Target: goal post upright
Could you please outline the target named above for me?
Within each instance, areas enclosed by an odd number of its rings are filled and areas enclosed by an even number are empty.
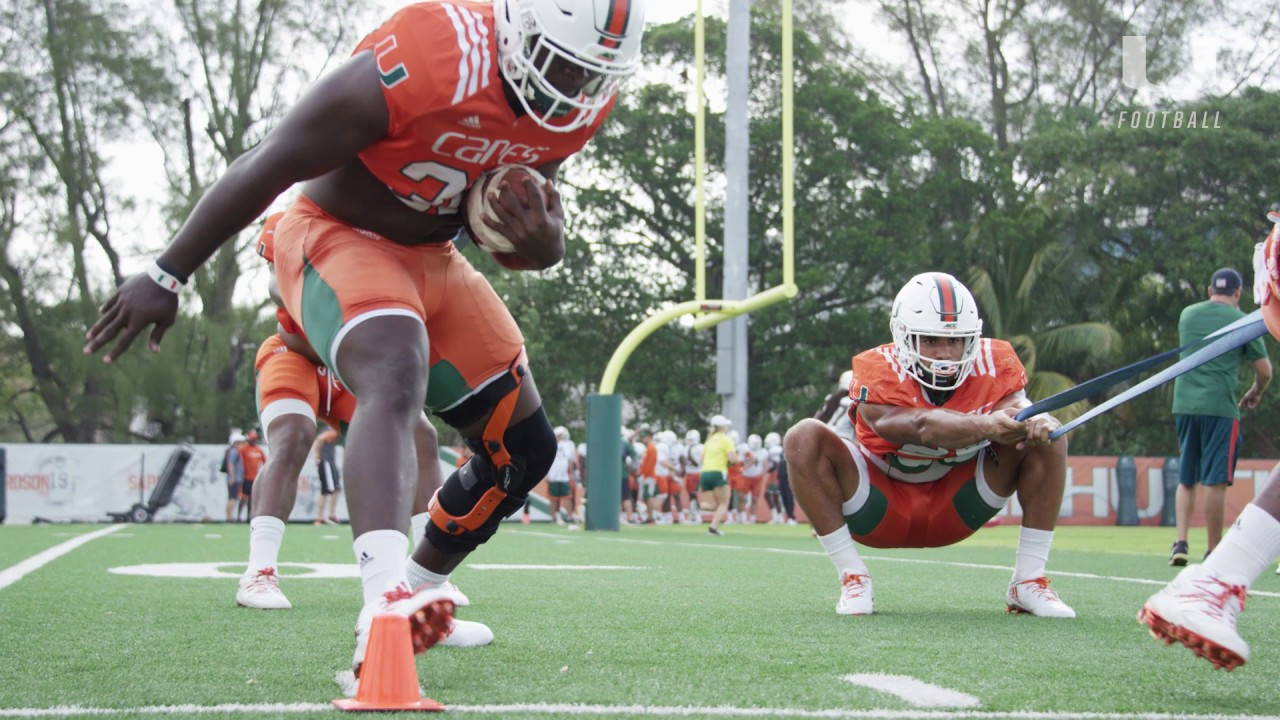
[[[693,328],[708,329],[734,317],[795,297],[799,293],[794,278],[794,168],[792,0],[782,0],[781,77],[782,151],[782,252],[783,276],[781,284],[741,300],[706,300],[706,226],[705,221],[706,141],[704,85],[705,73],[705,25],[702,0],[697,0],[695,13],[695,252],[695,299],[673,305],[648,317],[629,333],[614,351],[601,379],[598,392],[587,397],[587,485],[588,489],[587,528],[591,530],[618,530],[621,493],[621,423],[622,397],[614,392],[618,379],[630,356],[647,337],[673,320],[686,315],[697,315]]]

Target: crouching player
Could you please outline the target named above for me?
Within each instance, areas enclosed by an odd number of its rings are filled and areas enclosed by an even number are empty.
[[[1049,587],[1045,569],[1065,484],[1066,438],[1050,442],[1047,435],[1060,424],[1047,414],[1021,422],[1013,417],[1030,403],[1024,392],[1028,377],[1009,343],[980,337],[982,326],[972,294],[952,276],[935,272],[914,276],[897,295],[891,313],[892,342],[854,356],[850,393],[856,438],[843,438],[819,419],[805,419],[791,428],[784,439],[784,450],[795,494],[838,573],[842,590],[835,610],[842,615],[868,615],[873,611],[873,589],[869,571],[854,543],[880,548],[939,547],[962,541],[994,516],[1016,492],[1024,514],[1012,580],[1006,592],[1006,609],[1046,617],[1071,618],[1076,614]]]

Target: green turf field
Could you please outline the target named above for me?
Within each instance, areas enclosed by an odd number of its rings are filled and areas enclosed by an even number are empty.
[[[1006,615],[1003,603],[1018,529],[995,527],[956,547],[935,550],[865,551],[876,585],[876,615],[860,618],[835,616],[836,574],[806,527],[728,526],[725,538],[708,537],[704,527],[625,528],[621,533],[585,533],[537,525],[508,525],[453,577],[474,602],[460,616],[490,624],[498,639],[486,649],[435,648],[417,660],[426,693],[468,717],[662,717],[1093,718],[1280,716],[1280,577],[1269,573],[1260,580],[1239,625],[1253,649],[1251,662],[1233,673],[1218,671],[1183,648],[1158,644],[1133,618],[1142,601],[1174,574],[1165,561],[1171,528],[1061,528],[1049,563],[1053,585],[1080,616],[1075,622]],[[246,525],[117,526],[16,579],[26,559],[106,526],[0,526],[0,706],[0,717],[77,717],[215,714],[220,717],[336,717],[334,673],[350,664],[352,626],[360,605],[358,580],[301,578],[304,568],[282,568],[291,611],[264,612],[235,608],[232,597],[248,544]],[[282,555],[284,562],[339,564],[354,575],[347,527],[290,526]],[[972,696],[974,706],[925,706],[842,679],[849,674],[899,675]],[[224,578],[183,578],[119,574],[111,569],[151,564],[170,572],[175,564],[223,563]],[[574,567],[524,569],[529,565]]]

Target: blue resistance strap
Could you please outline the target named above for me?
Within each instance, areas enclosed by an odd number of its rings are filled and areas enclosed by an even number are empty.
[[[1023,420],[1034,415],[1058,409],[1099,393],[1179,354],[1194,349],[1192,354],[1138,384],[1111,398],[1050,433],[1050,439],[1055,439],[1084,423],[1106,412],[1228,352],[1236,349],[1268,333],[1259,311],[1255,311],[1201,340],[1156,355],[1110,372],[1035,403],[1019,412],[1015,419]]]

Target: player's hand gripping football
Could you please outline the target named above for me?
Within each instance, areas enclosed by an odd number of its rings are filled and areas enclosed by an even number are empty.
[[[128,349],[137,335],[149,326],[154,326],[149,336],[149,347],[154,352],[158,352],[161,339],[169,327],[173,325],[177,315],[178,296],[162,287],[145,274],[141,273],[129,277],[99,309],[100,317],[86,334],[87,343],[82,351],[86,354],[95,353],[106,344],[119,336],[119,340],[103,357],[104,363],[110,363]]]
[[[563,236],[564,212],[559,193],[550,179],[540,183],[524,175],[519,181],[522,187],[518,189],[505,183],[499,188],[492,208],[498,219],[494,221],[486,217],[482,219],[485,224],[508,239],[516,249],[515,255],[528,263],[528,267],[512,269],[545,269],[558,263],[564,256]]]

